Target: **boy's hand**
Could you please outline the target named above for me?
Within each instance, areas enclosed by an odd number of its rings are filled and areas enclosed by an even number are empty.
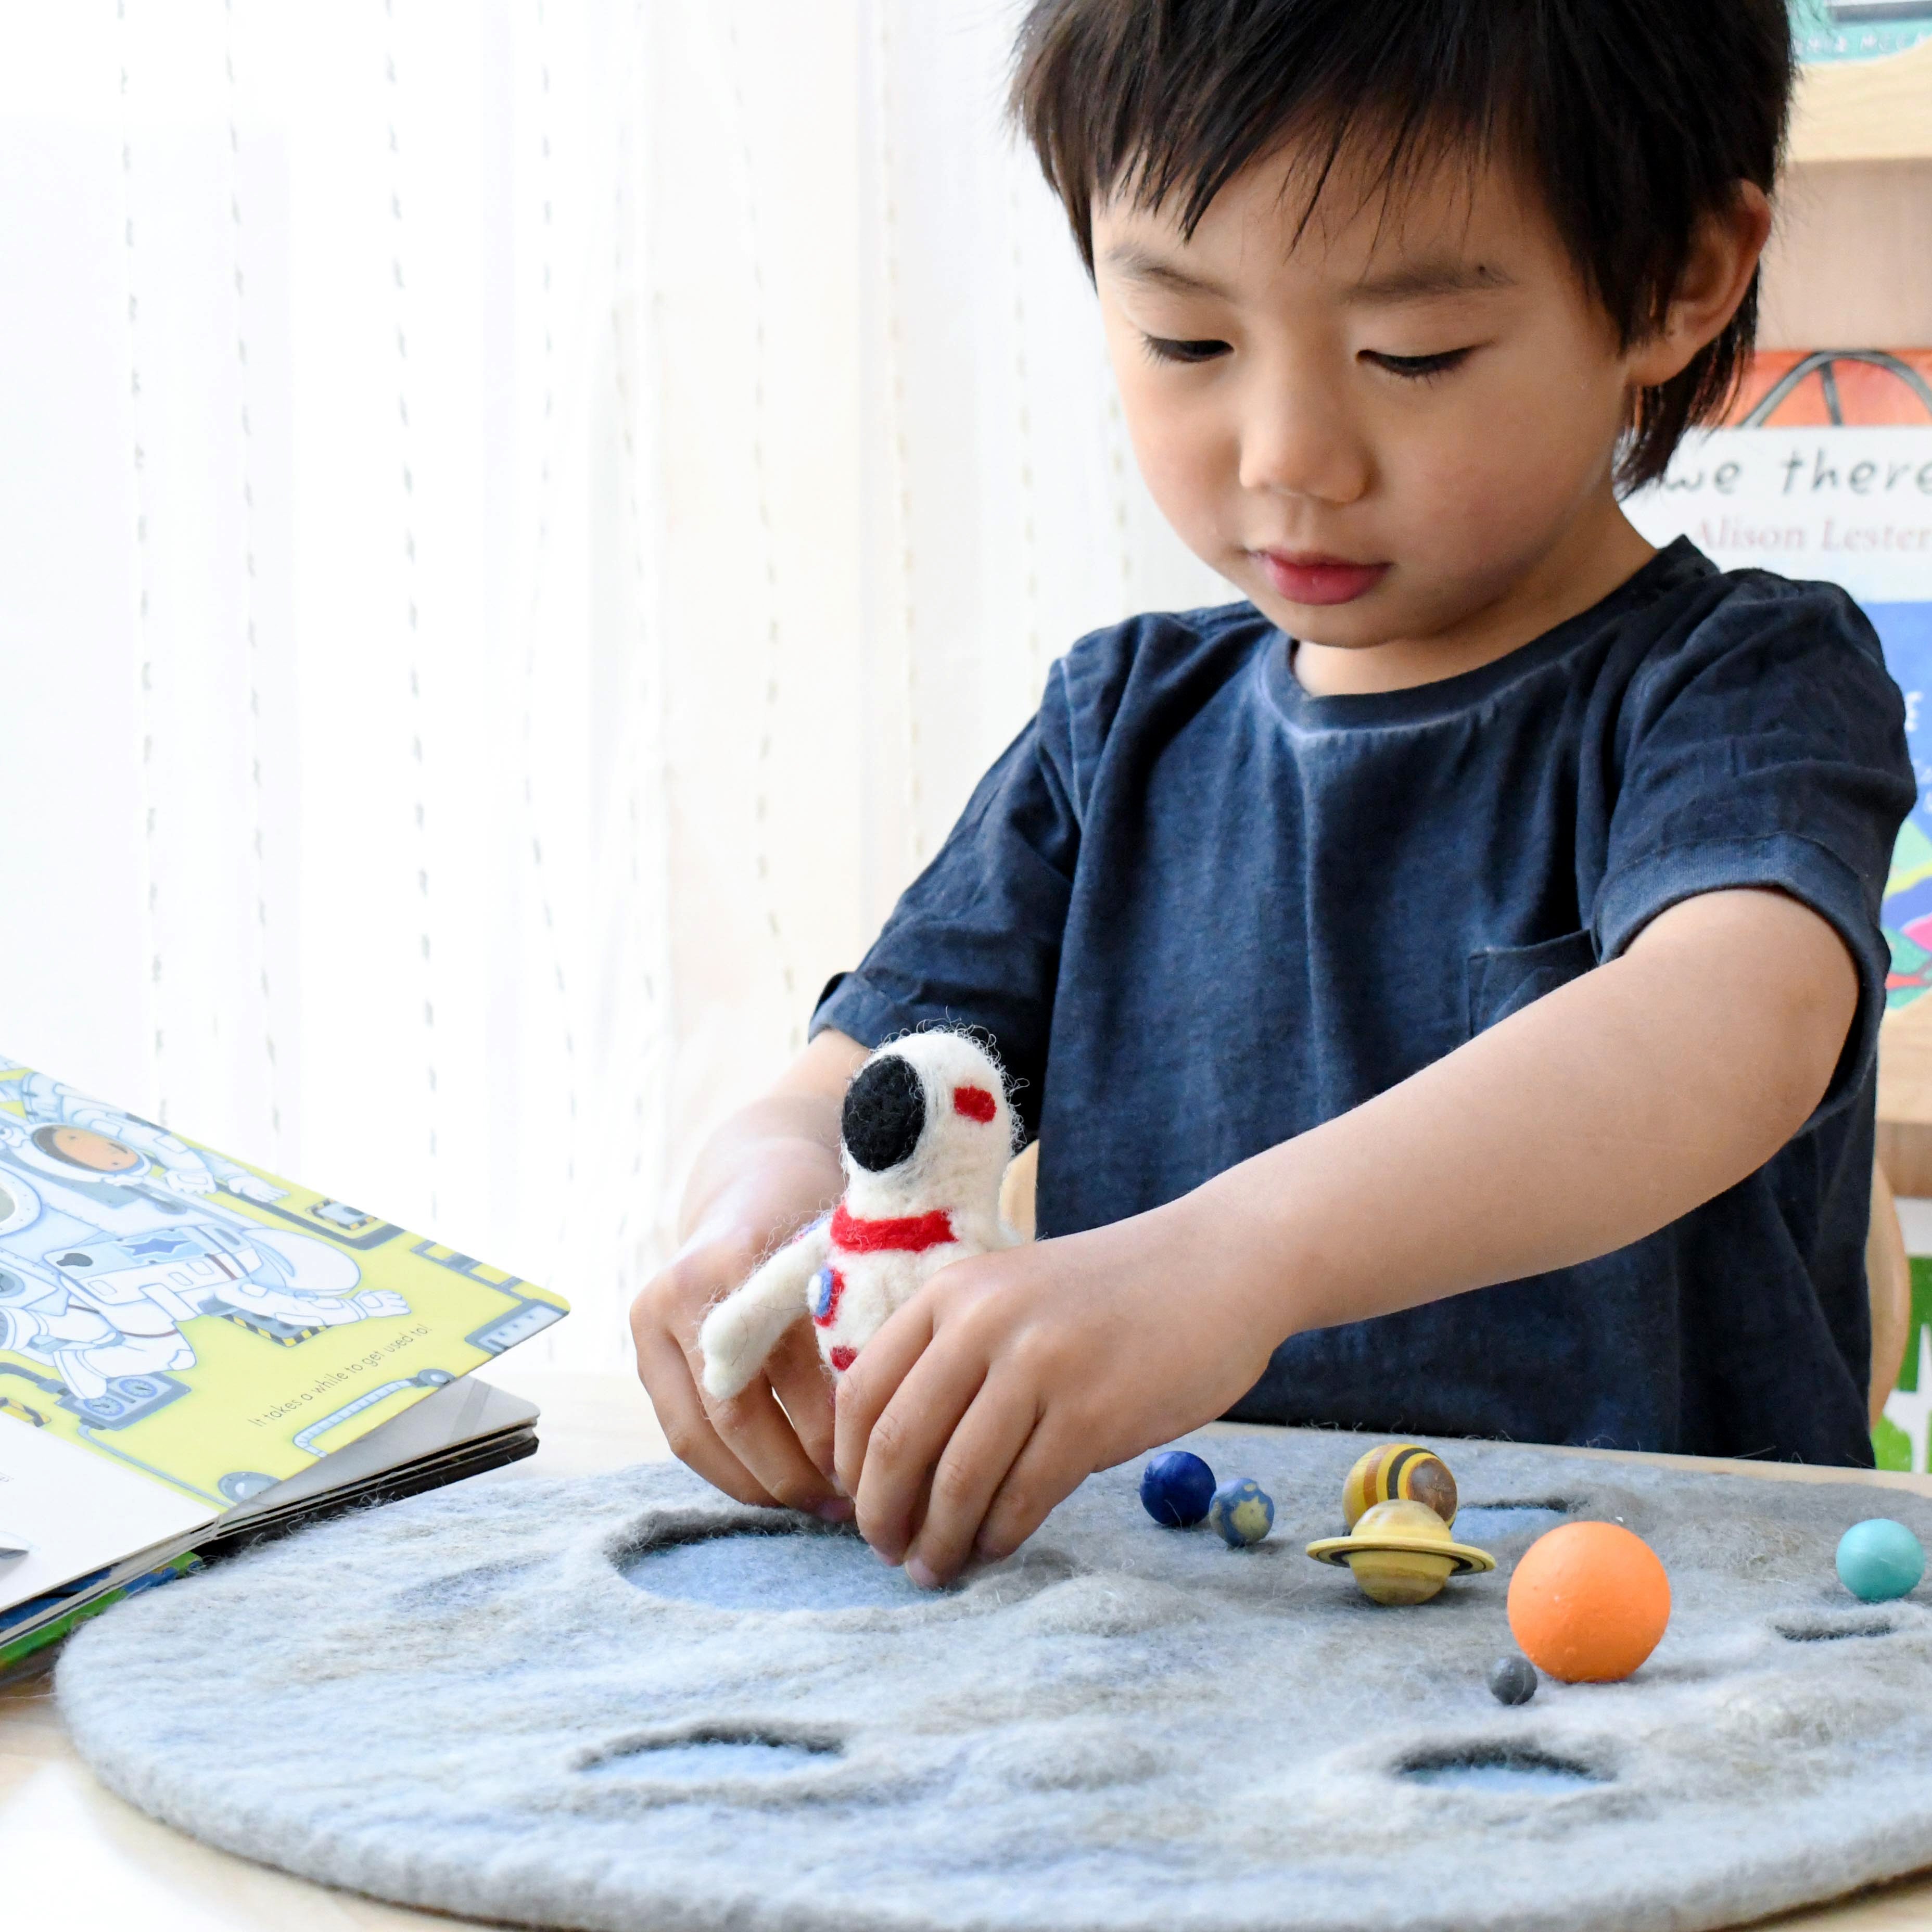
[[[1283,1337],[1573,1265],[1644,1237],[1754,1173],[1798,1131],[1826,1091],[1858,1007],[1858,975],[1846,943],[1817,913],[1775,891],[1741,888],[1701,893],[1657,916],[1620,957],[1547,994],[1355,1109],[1243,1162],[1168,1205],[1111,1226],[945,1268],[877,1334],[847,1375],[837,1400],[836,1466],[868,1540],[922,1584],[948,1580],[971,1553],[1009,1553],[1082,1479],[1217,1416],[1253,1384]]]
[[[691,1183],[682,1246],[664,1270],[641,1290],[630,1313],[638,1370],[674,1454],[718,1488],[745,1503],[787,1506],[833,1520],[849,1520],[854,1509],[832,1482],[832,1392],[804,1309],[758,1376],[734,1399],[715,1403],[704,1394],[698,1330],[710,1306],[742,1282],[762,1260],[839,1198],[844,1182],[838,1159],[838,1107],[847,1081],[866,1049],[830,1031],[820,1035],[772,1092],[728,1123],[700,1156]]]
[[[729,1402],[715,1402],[703,1394],[698,1330],[710,1306],[745,1280],[764,1256],[820,1211],[828,1187],[835,1198],[840,1186],[836,1164],[829,1178],[820,1163],[803,1157],[764,1171],[720,1198],[670,1264],[638,1297],[630,1315],[639,1370],[673,1453],[712,1484],[743,1502],[784,1506],[844,1520],[853,1511],[832,1484],[832,1392],[802,1304],[799,1321],[752,1382]]]
[[[1193,1234],[1189,1201],[1076,1236],[960,1261],[942,1270],[871,1340],[841,1383],[837,1400],[836,1466],[868,1542],[923,1587],[950,1580],[973,1554],[996,1558],[1015,1550],[1084,1478],[1216,1418],[1251,1387],[1268,1364],[1269,1314],[1238,1284],[1203,1280],[1204,1243]]]

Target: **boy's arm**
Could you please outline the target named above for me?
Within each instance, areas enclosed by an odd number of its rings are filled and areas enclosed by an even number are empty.
[[[1858,975],[1846,944],[1822,916],[1776,891],[1738,889],[1682,901],[1652,921],[1623,956],[1551,993],[1354,1111],[1243,1162],[1171,1204],[1108,1227],[948,1267],[879,1331],[842,1382],[837,1407],[836,1466],[868,1540],[922,1583],[946,1580],[974,1552],[997,1556],[1015,1549],[1082,1479],[1219,1416],[1252,1385],[1286,1336],[1576,1264],[1643,1238],[1761,1167],[1802,1126],[1830,1084],[1858,1005]]]
[[[781,1504],[844,1520],[853,1512],[832,1481],[831,1389],[813,1336],[801,1318],[748,1385],[728,1400],[712,1402],[700,1392],[703,1360],[697,1333],[708,1309],[746,1280],[764,1258],[838,1199],[844,1184],[839,1160],[839,1118],[844,1089],[868,1050],[835,1030],[822,1031],[767,1094],[727,1120],[701,1151],[686,1191],[677,1255],[638,1294],[630,1315],[639,1372],[674,1454],[717,1486],[744,1502]]]

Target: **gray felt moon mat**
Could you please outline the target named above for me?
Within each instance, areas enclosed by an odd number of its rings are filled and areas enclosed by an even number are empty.
[[[1193,1441],[1222,1476],[1255,1475],[1277,1502],[1274,1537],[1250,1552],[1152,1524],[1136,1501],[1137,1466],[1091,1479],[1017,1557],[943,1596],[922,1598],[851,1538],[728,1503],[674,1466],[589,1479],[467,1486],[324,1526],[119,1606],[74,1640],[58,1677],[62,1706],[81,1753],[109,1786],[150,1813],[213,1844],[315,1879],[408,1903],[527,1924],[656,1932],[1229,1928],[1674,1928],[1723,1926],[1932,1864],[1932,1614],[1917,1600],[1862,1606],[1834,1576],[1835,1540],[1853,1520],[1886,1513],[1932,1540],[1932,1507],[1906,1493],[1669,1472],[1561,1452],[1443,1443],[1465,1498],[1456,1530],[1500,1562],[1420,1608],[1378,1609],[1300,1546],[1339,1528],[1341,1482],[1362,1438],[1286,1432]],[[1651,1662],[1622,1685],[1542,1687],[1530,1705],[1505,1709],[1486,1690],[1485,1666],[1505,1647],[1508,1571],[1536,1534],[1567,1516],[1619,1520],[1650,1540],[1671,1571],[1675,1615]]]

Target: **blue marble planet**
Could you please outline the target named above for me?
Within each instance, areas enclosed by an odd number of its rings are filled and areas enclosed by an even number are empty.
[[[1902,1523],[1890,1519],[1870,1519],[1855,1524],[1844,1533],[1837,1548],[1836,1567],[1840,1580],[1852,1594],[1867,1602],[1882,1602],[1904,1595],[1916,1586],[1925,1571],[1925,1551],[1916,1535]]]
[[[1151,1459],[1143,1470],[1139,1492],[1144,1507],[1156,1522],[1170,1528],[1190,1528],[1206,1516],[1216,1490],[1213,1469],[1201,1458],[1190,1452],[1167,1451]]]
[[[1233,1479],[1214,1491],[1208,1514],[1209,1524],[1232,1549],[1258,1544],[1270,1532],[1275,1520],[1273,1501],[1252,1478]]]

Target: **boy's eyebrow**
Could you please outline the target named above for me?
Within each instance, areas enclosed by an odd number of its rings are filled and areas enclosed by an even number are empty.
[[[1226,299],[1232,298],[1226,287],[1211,279],[1192,274],[1170,260],[1138,244],[1124,242],[1108,248],[1101,258],[1106,266],[1126,280],[1162,287],[1176,292],[1192,295],[1204,294]]]
[[[1485,292],[1514,286],[1514,278],[1503,270],[1482,262],[1470,262],[1456,257],[1417,260],[1380,274],[1365,277],[1352,286],[1344,299],[1353,304],[1378,306],[1442,295]]]
[[[1363,279],[1352,286],[1343,299],[1356,305],[1381,306],[1443,295],[1486,292],[1514,286],[1514,278],[1502,269],[1485,263],[1450,257],[1419,260]],[[1107,267],[1124,279],[1186,295],[1205,295],[1231,301],[1234,298],[1223,284],[1190,271],[1138,243],[1123,241],[1106,249],[1101,259]]]

